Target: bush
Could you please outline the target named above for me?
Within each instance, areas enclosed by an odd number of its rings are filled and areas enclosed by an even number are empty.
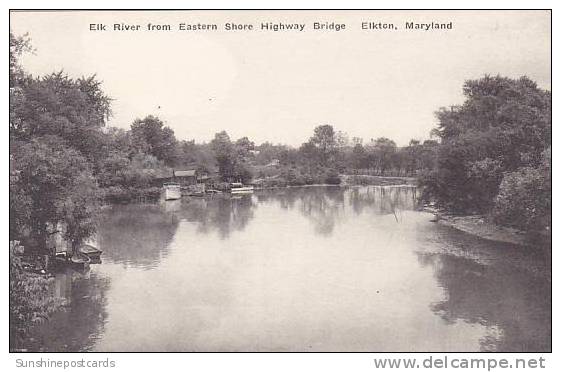
[[[549,167],[542,166],[537,168],[531,167],[525,167],[505,175],[500,185],[498,194],[495,200],[495,204],[491,214],[494,221],[498,223],[512,226],[526,230],[539,231],[550,230],[551,226],[551,180],[549,171]]]
[[[25,339],[31,327],[48,319],[49,315],[60,308],[64,301],[49,294],[49,290],[53,283],[52,279],[47,279],[42,276],[25,272],[21,258],[18,254],[18,244],[14,242],[10,242],[9,305],[10,313],[9,338],[10,350],[13,351],[24,348],[25,343]]]
[[[324,181],[326,184],[333,185],[339,185],[341,182],[341,180],[338,174],[333,172],[329,172],[324,179]]]

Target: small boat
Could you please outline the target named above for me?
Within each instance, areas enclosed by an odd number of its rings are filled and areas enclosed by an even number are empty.
[[[83,253],[79,251],[77,251],[70,259],[70,263],[71,263],[73,267],[80,269],[86,269],[88,268],[91,261],[91,260],[88,256]]]
[[[78,249],[79,251],[89,257],[93,264],[95,262],[100,262],[100,257],[103,251],[91,245],[87,244],[82,244]]]
[[[196,189],[198,188],[187,187],[183,188],[182,186],[182,196],[201,197],[205,195],[205,194],[204,190]]]
[[[230,193],[233,194],[246,194],[253,193],[255,187],[251,186],[245,186],[241,183],[231,183],[230,188]]]
[[[175,200],[180,199],[182,195],[181,191],[181,187],[179,184],[175,183],[166,183],[163,185],[164,191],[164,196],[165,200]]]

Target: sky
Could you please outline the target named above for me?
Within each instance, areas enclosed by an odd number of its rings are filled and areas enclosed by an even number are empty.
[[[113,116],[107,125],[129,128],[132,121],[150,114],[160,117],[175,133],[178,139],[210,141],[216,132],[226,130],[233,139],[247,136],[258,144],[266,141],[297,146],[308,139],[317,125],[329,124],[353,137],[362,137],[366,143],[372,138],[387,137],[404,146],[411,138],[426,139],[437,123],[434,112],[440,108],[462,103],[462,85],[465,80],[481,78],[486,74],[513,77],[528,76],[544,89],[551,88],[550,14],[546,11],[503,11],[232,11],[86,12],[12,12],[10,18],[12,31],[18,35],[29,33],[35,53],[22,56],[22,63],[28,72],[38,76],[62,69],[73,77],[96,75],[103,83],[103,89],[113,100]],[[261,31],[260,24],[269,23],[306,23],[304,31]],[[454,23],[451,30],[405,30],[405,22],[424,23]],[[312,30],[313,22],[333,22],[346,25],[345,31]],[[180,24],[217,24],[218,31],[180,31]],[[393,23],[397,30],[362,30],[362,22]],[[255,30],[223,31],[225,23],[252,24]],[[140,31],[113,31],[114,23],[139,24]],[[171,25],[172,31],[147,31],[147,23]],[[104,23],[108,31],[91,31],[90,24]]]

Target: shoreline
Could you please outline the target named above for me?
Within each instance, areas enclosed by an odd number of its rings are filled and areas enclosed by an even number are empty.
[[[254,190],[282,189],[300,187],[348,187],[371,186],[378,186],[382,187],[387,186],[403,186],[416,187],[417,178],[413,177],[386,176],[356,175],[342,174],[339,175],[340,183],[323,183],[303,184],[275,186],[260,186],[254,185]]]
[[[427,212],[432,214],[436,217],[432,222],[438,223],[486,240],[526,247],[535,245],[527,232],[511,227],[497,225],[491,222],[483,215],[468,215],[464,216],[448,214],[446,211],[442,211],[431,207],[420,207],[419,211]],[[300,188],[329,187],[348,188],[367,186],[388,187],[417,187],[415,184],[416,179],[412,177],[395,177],[360,175],[341,175],[341,184],[320,184],[298,185],[275,186],[263,187],[255,186],[253,190],[258,191]],[[350,182],[353,177],[357,177],[369,180],[368,184]],[[104,209],[116,204],[136,204],[133,202],[124,202],[119,203],[109,202],[103,206]],[[157,198],[152,201],[156,202]]]
[[[529,247],[533,245],[529,240],[529,233],[515,228],[497,225],[489,221],[482,215],[475,215],[459,216],[435,214],[436,219],[432,221],[442,225],[447,226],[471,235],[487,240],[502,243],[510,244],[522,247]]]

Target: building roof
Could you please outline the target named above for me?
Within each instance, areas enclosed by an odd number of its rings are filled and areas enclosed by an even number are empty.
[[[174,176],[177,177],[196,177],[196,170],[175,170],[174,172]]]
[[[143,169],[142,172],[143,174],[148,175],[152,177],[157,180],[160,179],[168,179],[173,177],[173,172],[169,169]]]

